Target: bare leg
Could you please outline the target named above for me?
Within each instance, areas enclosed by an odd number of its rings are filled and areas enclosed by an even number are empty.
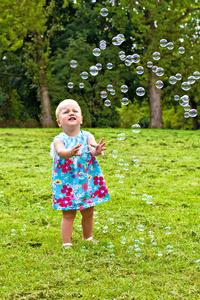
[[[68,211],[64,211],[64,210],[62,211],[63,215],[61,225],[61,232],[63,241],[63,245],[65,243],[71,243],[71,239],[73,228],[73,224],[76,214],[76,210]]]
[[[88,208],[81,210],[82,218],[81,222],[82,224],[83,238],[86,239],[92,236],[93,224],[93,219],[94,207],[89,207],[91,208]]]

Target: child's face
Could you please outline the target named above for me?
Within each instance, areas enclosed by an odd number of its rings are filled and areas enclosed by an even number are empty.
[[[63,102],[60,107],[59,110],[57,118],[57,122],[60,128],[61,127],[63,129],[67,128],[71,128],[79,126],[80,127],[81,122],[82,124],[82,117],[81,110],[77,102],[72,100],[67,100]]]

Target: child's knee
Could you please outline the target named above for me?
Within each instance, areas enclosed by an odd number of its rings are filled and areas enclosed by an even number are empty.
[[[82,217],[86,218],[90,218],[93,217],[94,209],[94,207],[89,207],[91,208],[87,208],[81,211]]]
[[[76,215],[76,211],[63,211],[63,219],[71,220],[75,220],[74,219]]]

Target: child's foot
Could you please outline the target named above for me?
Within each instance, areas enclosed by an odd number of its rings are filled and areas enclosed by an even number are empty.
[[[64,243],[62,246],[66,248],[72,248],[72,244],[70,243]]]

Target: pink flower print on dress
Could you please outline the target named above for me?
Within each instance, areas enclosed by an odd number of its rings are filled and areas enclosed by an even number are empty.
[[[71,196],[72,188],[69,187],[69,188],[65,185],[64,184],[61,190],[61,193],[66,194],[66,196]]]
[[[68,161],[66,161],[66,163],[61,165],[62,171],[64,173],[66,173],[70,171],[71,169],[70,165]]]
[[[81,210],[85,207],[83,205],[79,205],[78,209]]]
[[[103,185],[103,178],[101,175],[100,177],[96,176],[92,179],[94,180],[94,185],[101,185],[99,186]]]
[[[73,205],[72,204],[71,199],[68,197],[63,197],[63,199],[61,199],[61,198],[57,200],[57,203],[59,203],[60,207],[65,207]]]
[[[99,197],[97,198],[101,198],[105,197],[105,194],[109,192],[108,191],[106,187],[104,186],[102,186],[98,188],[98,191],[95,191],[94,195],[97,196]]]
[[[89,205],[93,204],[92,198],[91,200],[90,198],[87,202],[88,206]]]
[[[89,184],[85,183],[82,185],[83,190],[86,191],[87,191],[88,187],[88,185]]]

